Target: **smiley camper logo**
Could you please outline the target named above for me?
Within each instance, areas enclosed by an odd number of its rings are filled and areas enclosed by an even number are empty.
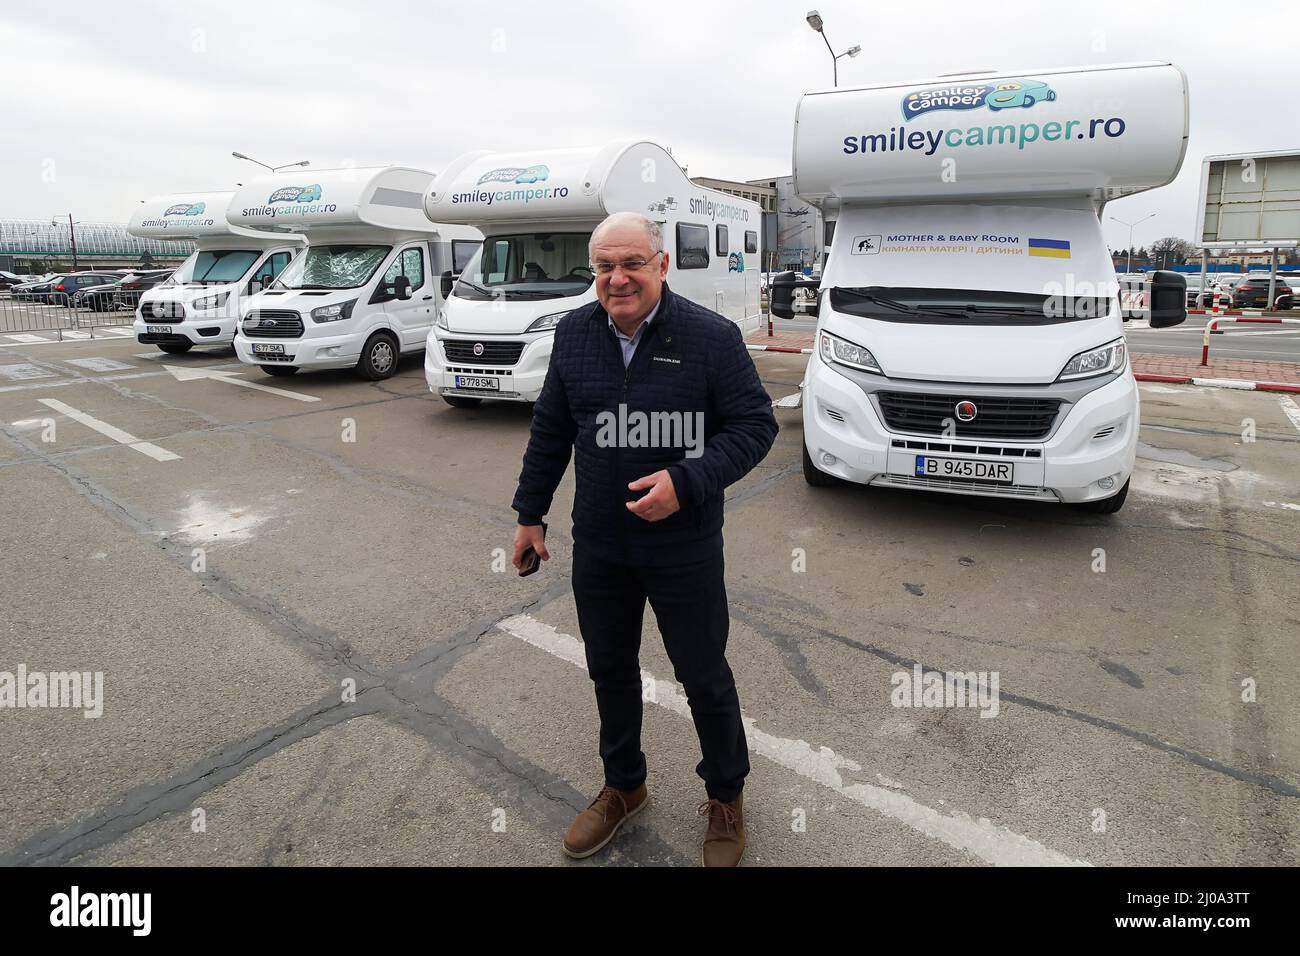
[[[164,218],[170,216],[197,216],[203,214],[207,205],[203,202],[199,202],[194,204],[182,203],[170,206],[164,213]]]
[[[543,181],[549,178],[549,168],[545,165],[540,164],[528,167],[510,167],[494,169],[485,173],[478,179],[477,184],[481,185],[485,183],[505,183],[528,184]]]
[[[909,92],[902,100],[902,111],[907,120],[931,111],[946,110],[971,110],[986,106],[991,112],[1018,107],[1029,108],[1039,102],[1056,100],[1056,93],[1044,81],[1033,79],[1014,78],[988,83],[958,84]]]
[[[321,199],[322,192],[319,183],[306,186],[288,186],[279,188],[272,193],[268,200],[268,205],[278,202],[312,202]]]

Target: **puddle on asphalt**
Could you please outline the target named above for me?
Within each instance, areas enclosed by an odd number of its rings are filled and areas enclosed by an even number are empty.
[[[1137,451],[1138,457],[1148,460],[1180,465],[1190,468],[1223,472],[1236,471],[1239,467],[1236,463],[1220,458],[1202,458],[1182,449],[1161,448],[1139,441]]]

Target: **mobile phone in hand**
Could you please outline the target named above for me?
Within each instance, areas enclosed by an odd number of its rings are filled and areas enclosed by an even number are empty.
[[[519,576],[522,577],[530,575],[536,572],[540,567],[540,557],[535,548],[530,545],[521,556],[522,566],[519,571]],[[547,525],[544,521],[541,526],[544,540],[547,529]]]

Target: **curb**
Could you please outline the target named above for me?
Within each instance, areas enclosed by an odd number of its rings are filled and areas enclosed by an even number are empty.
[[[1175,376],[1150,373],[1135,373],[1135,380],[1140,381],[1173,384],[1185,384],[1198,386],[1211,387],[1296,393],[1300,393],[1300,384],[1257,382],[1242,380],[1201,378],[1188,376]]]
[[[798,354],[812,354],[813,350],[810,348],[801,348],[781,346],[759,346],[746,343],[745,348],[750,351],[765,351]]]

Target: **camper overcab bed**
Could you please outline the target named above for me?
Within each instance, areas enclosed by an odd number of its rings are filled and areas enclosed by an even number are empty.
[[[1098,218],[1106,201],[1170,183],[1182,164],[1188,133],[1186,76],[1170,63],[963,76],[910,84],[805,94],[796,113],[793,175],[798,194],[837,221],[821,284],[815,348],[809,362],[803,399],[805,477],[816,486],[842,481],[944,492],[1066,502],[1112,513],[1124,503],[1135,461],[1139,419],[1138,391],[1126,354],[1116,278]]]
[[[302,238],[292,235],[270,235],[231,225],[225,217],[234,192],[198,192],[152,198],[138,207],[127,228],[131,235],[141,238],[195,240],[197,249],[169,279],[142,294],[133,325],[139,343],[156,345],[166,353],[184,353],[196,345],[229,345],[233,339],[242,300],[270,283],[302,247]]]
[[[596,300],[588,244],[593,229],[612,212],[634,211],[660,223],[670,264],[667,280],[673,291],[728,317],[748,332],[759,322],[761,212],[758,204],[692,184],[666,149],[648,142],[619,142],[604,147],[501,154],[478,152],[459,157],[439,176],[424,205],[429,220],[473,224],[485,233],[484,247],[460,276],[429,338],[424,365],[429,389],[454,406],[476,405],[484,399],[532,402],[540,395],[549,361],[555,325],[571,310]]]
[[[400,356],[421,351],[453,276],[477,251],[482,235],[474,228],[433,224],[423,214],[423,200],[434,178],[432,173],[404,167],[386,166],[314,171],[305,177],[299,174],[268,177],[244,186],[234,197],[227,216],[233,225],[262,233],[297,232],[308,238],[308,249],[281,274],[274,285],[245,302],[235,349],[241,362],[257,365],[270,375],[291,375],[299,369],[354,368],[373,381],[396,373]]]

